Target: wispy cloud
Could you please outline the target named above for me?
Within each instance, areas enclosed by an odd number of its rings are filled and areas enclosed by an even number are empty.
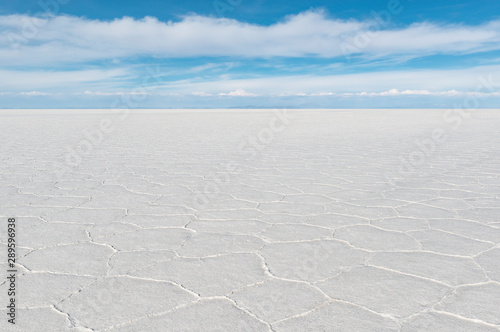
[[[365,92],[367,91],[352,93],[328,93],[327,95],[341,96],[346,97],[352,96],[369,97],[392,96],[408,96],[412,95],[417,96],[443,96],[447,97],[464,96],[476,96],[480,97],[495,96],[500,96],[500,91],[493,91],[489,92],[479,91],[459,91],[455,90],[441,91],[417,90],[408,90],[400,91],[397,89],[390,89],[390,90],[379,92]],[[312,94],[309,96],[317,96],[323,94]]]
[[[259,96],[271,95],[284,96],[312,96],[329,95],[345,93],[377,93],[409,95],[418,93],[423,94],[433,91],[457,91],[467,91],[474,92],[481,80],[490,81],[490,89],[500,90],[500,77],[491,74],[500,72],[500,64],[491,66],[480,66],[463,69],[454,69],[400,70],[369,72],[351,74],[331,75],[305,75],[281,76],[235,79],[216,78],[204,81],[192,80],[173,81],[158,86],[153,89],[166,89],[180,93],[187,91],[203,91],[208,94],[218,94],[223,93],[230,95],[225,91],[232,91],[236,94],[242,94],[247,91]],[[233,91],[234,87],[238,87],[242,92]]]
[[[86,91],[82,93],[73,93],[76,94],[92,95],[99,96],[118,96],[137,95],[151,95],[151,93],[147,92],[136,92],[132,91],[126,92],[121,91],[115,92],[111,92],[93,91]]]
[[[11,65],[41,65],[51,63],[76,63],[88,61],[125,58],[134,56],[171,57],[225,56],[248,57],[270,57],[274,56],[293,57],[334,57],[352,54],[380,57],[395,55],[417,56],[446,53],[471,53],[500,49],[500,21],[493,21],[474,26],[454,24],[450,25],[422,22],[401,28],[387,27],[372,31],[378,24],[373,20],[362,21],[333,19],[321,11],[309,11],[292,15],[279,22],[267,26],[241,22],[236,20],[195,15],[187,16],[177,22],[164,22],[152,17],[137,19],[126,17],[109,21],[94,20],[66,15],[43,18],[37,18],[25,15],[0,16],[0,29],[3,33],[0,38],[0,60]],[[371,30],[371,40],[361,48],[354,45],[354,37]],[[22,34],[27,22],[33,22],[40,26],[34,34]],[[15,52],[11,46],[17,46],[19,51]]]
[[[213,96],[212,95],[211,93],[207,93],[202,91],[195,91],[190,93],[192,94],[190,95],[199,96],[205,97],[209,96]]]
[[[222,92],[217,95],[224,96],[235,96],[246,97],[250,97],[257,96],[256,94],[248,92],[242,89],[238,89],[238,90],[227,93]]]
[[[188,95],[199,97],[225,96],[229,97],[296,96],[300,97],[355,96],[363,97],[380,96],[409,96],[413,95],[450,97],[476,93],[477,87],[481,80],[487,83],[489,93],[500,92],[500,78],[495,74],[500,72],[500,65],[492,65],[460,69],[396,70],[333,75],[316,75],[264,76],[253,78],[229,78],[222,76],[203,79],[186,79],[169,81],[150,86],[146,92],[131,88],[118,87],[116,81],[132,75],[125,69],[60,72],[30,71],[0,71],[0,94],[44,95],[59,93],[89,96],[111,96],[143,94],[161,96],[175,96]]]
[[[47,89],[54,88],[67,90],[68,87],[78,87],[82,84],[92,84],[90,83],[102,84],[107,81],[115,81],[129,75],[129,70],[125,68],[117,69],[103,69],[81,70],[58,71],[48,70],[0,70],[0,90],[15,90],[38,89],[42,88]]]
[[[292,93],[270,94],[266,96],[291,97],[379,97],[402,96],[438,96],[447,97],[470,96],[485,97],[500,96],[500,91],[460,91],[454,90],[440,91],[418,90],[406,90],[400,91],[394,88],[386,91],[376,92],[363,91],[361,92],[348,92],[340,93],[334,92]],[[200,97],[225,96],[248,97],[255,97],[259,95],[240,90],[227,93],[222,92],[214,94],[199,91],[195,91],[188,94],[172,93],[164,93],[160,92],[152,93],[126,92],[94,92],[90,91],[71,93],[71,95],[106,96],[130,96],[137,95],[160,96],[182,96],[190,95]],[[53,93],[37,91],[31,91],[27,92],[20,92],[16,93],[6,92],[0,92],[0,95],[38,96],[45,96],[62,95],[62,93]]]
[[[137,19],[126,17],[106,21],[66,15],[35,17],[27,15],[0,15],[0,95],[3,102],[7,101],[16,106],[19,100],[31,100],[38,105],[39,100],[51,100],[62,103],[88,101],[104,101],[141,94],[151,95],[148,102],[155,107],[165,105],[165,100],[182,105],[222,105],[277,104],[284,100],[300,101],[299,106],[336,100],[346,101],[415,100],[427,100],[413,97],[424,96],[436,100],[449,100],[463,96],[499,96],[500,85],[498,56],[483,52],[500,49],[500,19],[475,25],[420,22],[404,26],[382,25],[373,20],[342,20],[333,18],[323,11],[311,10],[286,17],[272,24],[252,24],[232,19],[190,15],[175,21],[164,22],[152,17]],[[445,69],[441,66],[443,59],[463,59]],[[488,88],[476,91],[480,79],[489,81]],[[430,55],[445,55],[412,62],[408,60]],[[361,47],[355,40],[364,35],[369,37]],[[154,79],[144,81],[152,75],[146,69],[154,66]],[[36,28],[27,32],[29,26]]]
[[[221,63],[210,63],[203,65],[193,67],[186,70],[186,72],[191,73],[198,73],[207,71],[211,71],[215,72],[224,70],[228,70],[236,66],[236,62],[223,62]]]
[[[32,91],[30,92],[20,92],[19,95],[34,96],[46,96],[51,94],[49,93],[37,91]]]

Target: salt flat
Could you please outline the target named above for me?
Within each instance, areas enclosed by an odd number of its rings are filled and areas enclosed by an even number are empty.
[[[462,112],[450,110],[186,110],[117,112],[74,110],[42,111],[4,110],[0,111],[1,239],[5,259],[0,259],[1,272],[7,274],[6,234],[8,217],[16,217],[18,246],[17,315],[15,328],[6,322],[7,282],[0,286],[0,303],[3,311],[0,330],[27,331],[500,331],[500,133],[500,113],[497,109]]]

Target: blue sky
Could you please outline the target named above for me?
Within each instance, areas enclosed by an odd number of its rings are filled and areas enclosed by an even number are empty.
[[[500,99],[500,3],[496,1],[429,1],[425,0],[347,1],[271,1],[261,0],[169,1],[155,0],[135,1],[17,0],[0,3],[0,108],[227,108],[239,107],[350,108],[445,108],[465,106],[496,108]]]

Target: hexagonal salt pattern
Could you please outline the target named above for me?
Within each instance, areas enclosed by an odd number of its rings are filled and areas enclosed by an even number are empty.
[[[440,110],[416,110],[192,111],[136,111],[123,118],[110,112],[87,114],[72,109],[72,114],[5,114],[0,111],[0,180],[0,218],[17,217],[18,320],[16,326],[8,326],[5,318],[0,321],[1,331],[399,331],[500,331],[500,154],[496,153],[500,144],[500,116],[496,111],[479,110],[458,129],[447,127]],[[84,132],[94,132],[103,118],[114,122],[115,130],[88,153],[80,153],[77,165],[66,165],[68,147],[80,152]],[[436,127],[445,131],[448,137],[430,150],[422,150]],[[273,118],[288,120],[283,130],[261,140]],[[0,284],[0,300],[5,301],[8,284],[4,279]],[[0,230],[0,245],[6,253],[5,229]],[[0,260],[0,270],[7,271],[7,263]]]

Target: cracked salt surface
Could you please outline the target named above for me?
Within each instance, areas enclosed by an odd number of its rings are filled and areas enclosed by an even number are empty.
[[[257,135],[275,114],[270,111],[133,112],[124,120],[109,112],[88,114],[70,109],[64,114],[15,110],[0,112],[0,184],[1,218],[17,217],[18,263],[17,326],[6,323],[6,309],[1,309],[0,331],[460,331],[500,331],[500,192],[499,115],[497,111],[478,110],[456,130],[444,123],[441,110],[403,110],[293,111],[290,123],[267,144],[260,144],[253,150],[240,150],[240,144]],[[84,137],[81,130],[94,131],[103,117],[115,120],[115,130],[60,179],[55,175],[69,145],[75,149]],[[410,172],[400,173],[401,157],[407,158],[437,128],[446,129],[447,137]],[[0,303],[6,299],[7,282],[0,282]],[[204,205],[196,204],[195,196],[205,194]],[[0,236],[0,245],[6,253],[6,237]],[[5,272],[8,264],[0,260],[0,269]]]

